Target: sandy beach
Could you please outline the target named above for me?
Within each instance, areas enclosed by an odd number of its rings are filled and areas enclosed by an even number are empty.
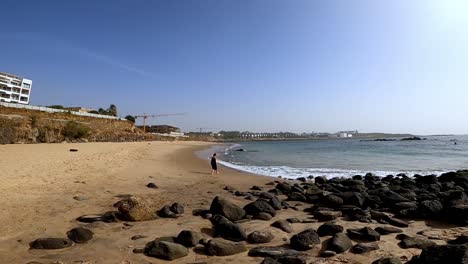
[[[277,179],[249,174],[222,167],[220,175],[210,175],[209,160],[201,160],[194,155],[194,151],[210,147],[209,143],[189,142],[141,142],[133,143],[40,144],[32,145],[1,145],[0,197],[3,203],[0,233],[0,263],[165,263],[165,261],[132,252],[134,248],[142,247],[148,242],[163,236],[177,236],[181,230],[201,231],[208,234],[212,226],[210,221],[191,214],[194,209],[208,209],[213,198],[219,195],[241,206],[251,202],[226,192],[223,188],[228,185],[242,191],[248,191],[251,186],[256,185],[267,189],[265,184]],[[76,221],[77,217],[88,214],[96,214],[114,210],[113,204],[122,199],[118,197],[126,194],[147,198],[161,206],[177,202],[185,205],[185,214],[177,219],[164,218],[148,221],[87,224]],[[419,249],[400,249],[394,235],[384,236],[378,242],[380,249],[361,255],[346,252],[330,258],[317,258],[320,245],[306,252],[315,263],[369,263],[381,256],[394,255],[407,260],[421,253]],[[310,215],[303,211],[309,205],[293,202],[297,204],[298,211],[290,209],[279,211],[271,221],[252,220],[241,224],[245,229],[247,234],[253,231],[270,230],[276,238],[266,245],[285,245],[292,235],[308,228],[317,229],[322,223],[293,224],[294,233],[289,234],[269,226],[273,221],[293,217],[310,220]],[[41,237],[65,237],[68,230],[79,226],[88,227],[95,233],[94,238],[89,242],[58,250],[29,250],[29,242]],[[247,257],[247,252],[227,257],[209,257],[191,249],[188,256],[171,262],[174,263],[260,263],[263,258]],[[430,229],[424,221],[418,221],[405,228],[405,234],[414,235],[420,231]],[[340,219],[336,222],[347,228],[375,227],[380,225],[345,221]],[[145,186],[152,181],[160,188],[154,190]],[[148,237],[138,240],[130,240],[134,235],[143,235]],[[443,240],[432,240],[441,245]],[[71,153],[69,149],[78,149]]]

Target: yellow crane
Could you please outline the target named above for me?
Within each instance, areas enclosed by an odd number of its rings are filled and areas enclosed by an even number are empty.
[[[165,114],[154,114],[148,115],[145,113],[142,115],[133,116],[135,117],[135,119],[139,118],[143,118],[143,131],[146,132],[146,122],[147,118],[152,118],[168,116],[178,116],[185,115],[185,113],[181,113]]]

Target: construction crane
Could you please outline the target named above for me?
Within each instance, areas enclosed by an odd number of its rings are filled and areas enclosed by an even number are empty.
[[[148,115],[145,113],[142,115],[133,116],[135,117],[135,119],[139,118],[143,118],[143,132],[146,132],[146,119],[148,118],[152,118],[168,116],[178,116],[185,115],[185,113],[181,113],[167,114],[156,114]]]
[[[205,130],[208,129],[217,129],[215,128],[208,128],[205,127],[201,128],[197,128],[195,129],[199,129],[199,133],[202,133],[205,128]]]

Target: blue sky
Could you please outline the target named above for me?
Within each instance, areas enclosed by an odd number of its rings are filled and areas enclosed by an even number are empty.
[[[46,1],[2,0],[2,26],[0,37],[0,70],[33,79],[31,103],[35,105],[61,104],[99,108],[115,103],[123,116],[129,114],[187,112],[186,116],[166,118],[152,121],[180,126],[186,131],[201,127],[209,127],[218,130],[288,131],[300,132],[348,130],[398,132],[421,134],[452,133],[468,133],[468,106],[468,2],[461,0],[440,1],[434,0],[349,1],[345,0],[237,0],[178,0]]]

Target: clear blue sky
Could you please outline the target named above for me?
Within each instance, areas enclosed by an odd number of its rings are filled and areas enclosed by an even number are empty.
[[[58,104],[94,107],[106,107],[112,103],[117,105],[122,115],[128,114],[186,112],[187,116],[161,119],[154,122],[178,125],[187,131],[200,127],[211,127],[220,130],[283,131],[307,132],[357,129],[361,131],[409,132],[419,134],[442,133],[468,133],[468,0],[390,0],[384,1],[312,0],[183,0],[42,1],[2,0],[2,26],[0,37],[0,70],[33,79],[32,105]]]

